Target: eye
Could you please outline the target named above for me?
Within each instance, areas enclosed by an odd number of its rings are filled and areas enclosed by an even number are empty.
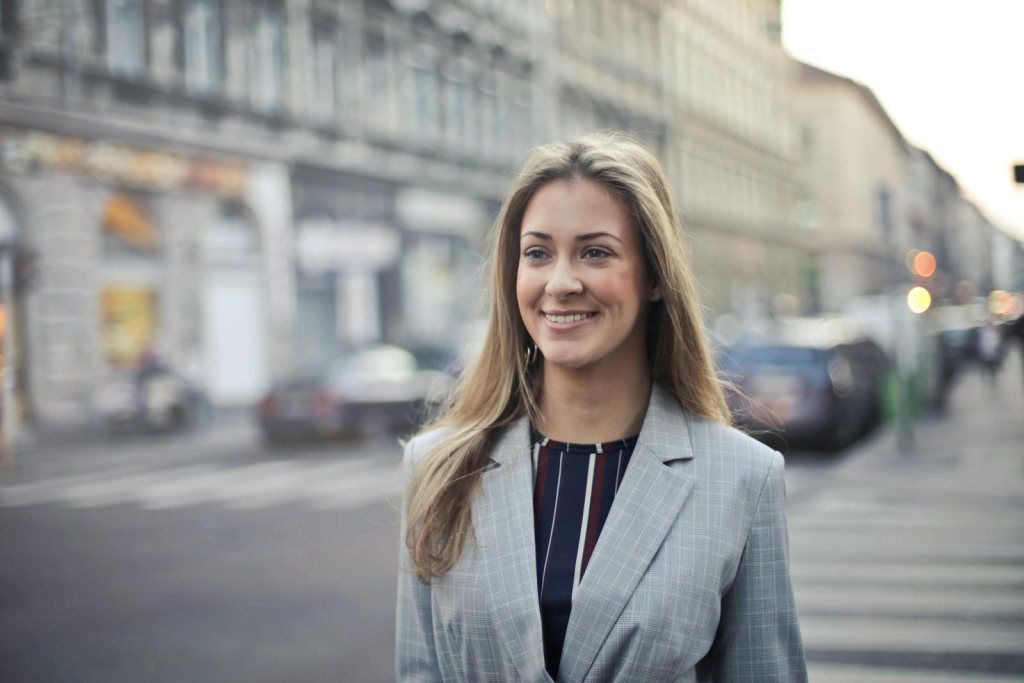
[[[529,248],[524,253],[524,257],[528,260],[539,260],[547,255],[541,250],[537,248]]]
[[[584,254],[584,258],[588,258],[592,259],[603,258],[611,255],[609,252],[603,249],[594,247],[590,247],[585,250]]]

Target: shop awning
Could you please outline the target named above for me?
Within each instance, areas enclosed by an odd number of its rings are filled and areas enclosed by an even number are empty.
[[[157,248],[159,244],[159,234],[143,210],[132,198],[120,193],[115,193],[108,201],[105,208],[103,219],[103,228],[107,231],[140,250],[151,251]]]

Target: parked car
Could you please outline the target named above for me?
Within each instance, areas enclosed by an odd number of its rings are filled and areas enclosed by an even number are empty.
[[[267,441],[277,443],[295,440],[314,440],[363,435],[383,431],[411,431],[423,417],[428,403],[449,387],[452,378],[441,371],[419,370],[415,357],[407,350],[391,345],[378,345],[350,352],[327,363],[305,369],[289,380],[276,385],[258,405],[258,420]]]
[[[720,361],[725,377],[733,383],[734,389],[726,393],[735,422],[760,438],[783,438],[790,443],[805,443],[838,450],[872,428],[881,418],[881,388],[890,363],[876,343],[864,338],[837,343],[800,343],[777,341],[748,342],[721,350]]]

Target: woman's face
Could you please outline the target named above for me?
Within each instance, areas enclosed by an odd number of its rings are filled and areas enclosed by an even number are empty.
[[[540,188],[528,204],[521,224],[517,281],[517,299],[521,315],[528,332],[544,356],[545,362],[571,369],[607,364],[611,367],[632,367],[637,361],[646,362],[646,315],[648,303],[661,298],[660,290],[648,282],[639,235],[621,201],[602,186],[590,180],[554,181]]]

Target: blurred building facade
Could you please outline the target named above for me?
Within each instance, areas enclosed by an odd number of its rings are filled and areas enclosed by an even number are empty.
[[[251,404],[273,380],[360,343],[382,340],[431,347],[444,345],[473,302],[481,241],[504,190],[508,172],[533,138],[532,3],[278,0],[4,0],[0,26],[0,136],[3,142],[0,199],[20,242],[32,245],[38,255],[39,281],[13,305],[20,341],[21,402],[24,410],[48,424],[88,421],[88,396],[99,378],[153,348],[201,382],[218,405]]]
[[[744,2],[635,0],[596,0],[592,2],[550,2],[550,52],[543,62],[543,80],[552,91],[545,120],[551,121],[550,136],[571,137],[587,131],[609,128],[635,131],[658,152],[679,198],[698,282],[709,318],[731,311],[743,315],[762,315],[781,294],[798,307],[803,301],[808,260],[804,234],[797,227],[795,209],[797,182],[794,111],[795,69],[782,50],[780,35],[780,3],[776,0],[749,0]]]
[[[457,328],[475,311],[486,234],[515,167],[532,144],[602,129],[631,130],[647,141],[661,158],[677,193],[707,314],[751,316],[833,308],[847,295],[878,292],[886,265],[885,234],[901,250],[931,245],[952,284],[971,277],[983,285],[998,235],[978,246],[987,221],[964,204],[954,178],[904,141],[869,90],[794,62],[781,49],[780,0],[245,0],[0,0],[0,225],[38,254],[36,286],[19,290],[4,314],[15,343],[22,408],[44,422],[74,423],[88,419],[88,396],[97,380],[153,347],[206,387],[216,405],[249,405],[276,379],[316,366],[347,348],[374,341],[396,342],[438,362],[458,339]]]
[[[936,303],[967,303],[993,289],[995,264],[1005,281],[1011,279],[1013,257],[1000,256],[999,250],[1017,242],[998,229],[962,192],[957,181],[926,152],[909,145],[870,89],[852,80],[800,63],[800,83],[796,100],[801,130],[801,206],[811,227],[822,310],[839,312],[850,297],[875,295],[912,282],[926,286]],[[909,272],[905,256],[913,250],[930,251],[936,258],[936,272],[924,279]]]
[[[803,191],[811,228],[809,242],[814,248],[821,309],[828,311],[840,311],[844,302],[853,296],[880,294],[895,275],[892,271],[893,254],[904,253],[909,240],[906,222],[907,191],[906,184],[909,146],[870,90],[852,81],[804,64],[799,64],[800,84],[796,100],[800,117]]]

